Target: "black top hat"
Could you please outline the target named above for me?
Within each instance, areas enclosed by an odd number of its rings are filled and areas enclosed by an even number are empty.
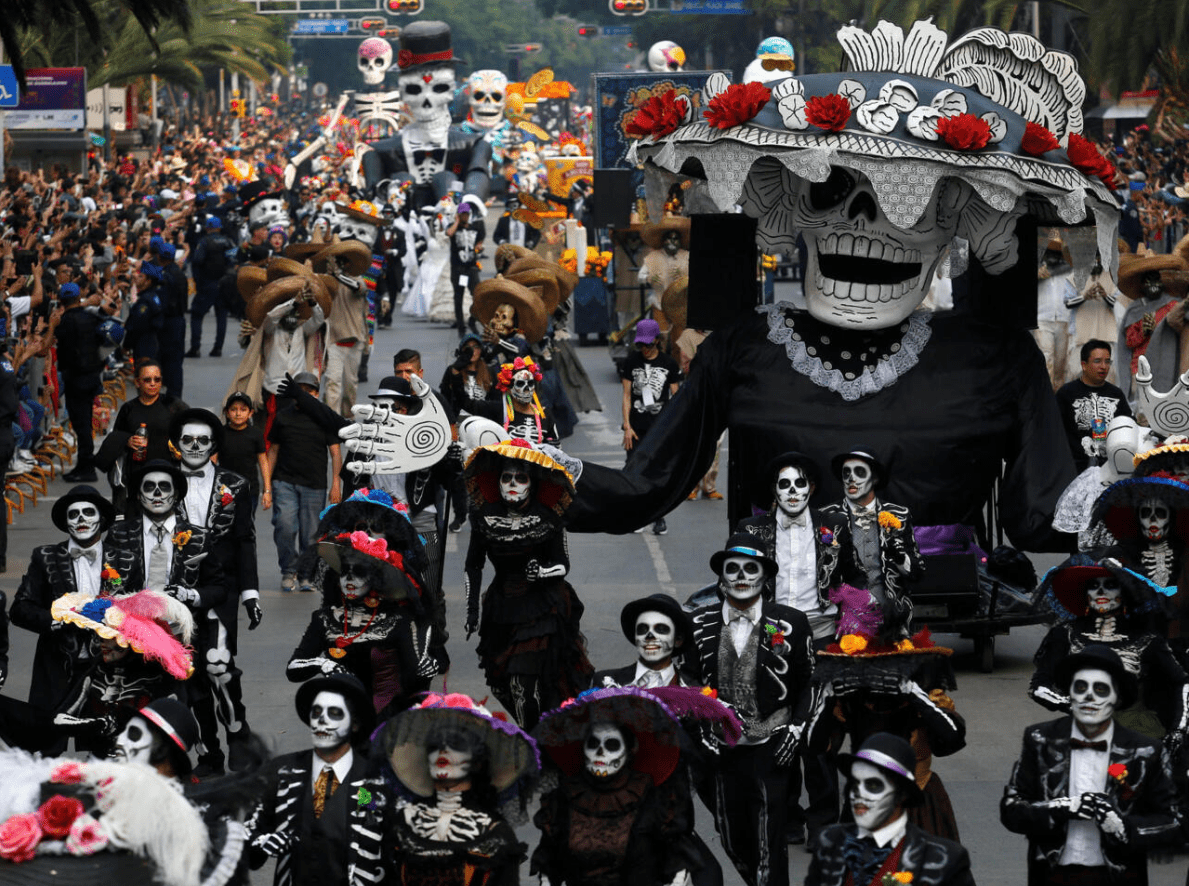
[[[224,428],[222,423],[214,413],[208,410],[200,408],[190,408],[176,413],[171,417],[168,432],[170,441],[178,446],[183,426],[188,423],[202,423],[211,427],[214,451],[219,451],[222,447],[224,436]]]
[[[713,554],[710,560],[710,568],[717,574],[721,574],[721,567],[723,562],[727,557],[736,556],[745,556],[758,560],[763,566],[768,577],[776,574],[778,570],[777,562],[768,556],[760,549],[756,537],[746,532],[737,532],[728,539],[724,549]]]
[[[400,74],[431,68],[457,65],[457,60],[453,57],[451,31],[447,23],[439,21],[420,21],[410,24],[400,32],[400,47],[396,59]]]
[[[1068,690],[1074,676],[1081,669],[1097,669],[1105,671],[1111,675],[1119,698],[1116,710],[1128,708],[1135,702],[1138,694],[1138,683],[1135,675],[1128,671],[1118,654],[1110,647],[1100,644],[1091,644],[1064,659],[1058,666],[1056,675],[1059,687]]]
[[[244,185],[239,189],[239,197],[243,208],[248,209],[257,202],[271,196],[281,196],[270,191],[272,182],[265,180],[258,180]]]
[[[399,398],[414,401],[419,399],[414,393],[410,384],[406,379],[398,376],[390,376],[382,379],[376,392],[368,395],[369,399],[386,398]]]
[[[114,519],[115,513],[113,505],[95,489],[88,485],[80,485],[74,487],[54,503],[51,513],[52,522],[60,531],[67,532],[66,513],[70,505],[80,502],[88,502],[94,504],[99,510],[101,522],[100,533],[110,526]]]
[[[661,612],[674,622],[676,633],[675,654],[687,653],[692,647],[692,625],[688,616],[677,600],[663,593],[658,593],[628,602],[621,611],[620,621],[622,631],[629,642],[635,643],[635,625],[640,613],[651,611]]]
[[[820,472],[818,466],[811,458],[804,454],[796,451],[789,451],[777,456],[768,462],[765,475],[770,485],[775,483],[779,471],[786,467],[797,467],[803,472],[812,484],[817,485],[820,480]]]
[[[359,726],[351,743],[367,740],[373,728],[374,709],[370,693],[358,678],[348,673],[333,673],[328,675],[314,678],[304,683],[298,688],[295,699],[296,710],[302,722],[308,722],[313,701],[320,692],[332,692],[341,694],[352,704],[352,716]]]
[[[923,793],[916,783],[915,773],[916,765],[916,755],[908,741],[898,736],[884,732],[877,732],[869,736],[855,754],[839,754],[836,763],[839,770],[849,777],[852,765],[860,760],[884,771],[905,791],[905,805],[912,806],[921,804],[924,799]]]
[[[888,473],[884,465],[876,456],[872,454],[874,450],[866,447],[860,447],[847,452],[836,455],[831,460],[831,470],[836,479],[841,480],[842,467],[844,462],[851,459],[861,459],[870,465],[875,474],[874,489],[880,489],[887,485]]]
[[[176,464],[160,459],[153,459],[142,464],[131,474],[127,488],[131,499],[136,499],[142,478],[151,472],[164,472],[169,474],[174,482],[176,495],[178,503],[185,497],[188,487],[187,479],[182,469]]]
[[[177,775],[184,778],[189,776],[191,765],[188,754],[199,740],[199,729],[196,719],[187,706],[173,698],[163,697],[152,701],[140,710],[139,714],[155,729],[167,738],[171,745],[181,752],[173,755],[175,771],[180,767],[185,771],[177,771]]]

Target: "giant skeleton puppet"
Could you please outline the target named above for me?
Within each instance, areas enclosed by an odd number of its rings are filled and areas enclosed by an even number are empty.
[[[455,67],[449,26],[445,22],[417,21],[402,30],[397,60],[401,95],[414,121],[396,135],[370,144],[361,161],[367,187],[373,190],[385,179],[407,179],[415,183],[411,202],[417,210],[432,205],[448,193],[452,181],[464,181],[464,191],[486,199],[489,188],[491,146],[482,136],[451,125],[450,107],[455,91]]]
[[[1079,136],[1084,88],[1072,57],[1045,48],[1029,36],[983,28],[955,41],[928,22],[917,22],[908,35],[884,21],[871,34],[849,25],[838,33],[848,60],[847,73],[785,77],[769,93],[759,84],[731,86],[720,73],[710,77],[702,101],[724,130],[686,110],[683,125],[667,136],[662,129],[638,142],[633,152],[654,180],[680,171],[706,178],[689,190],[728,213],[737,205],[759,221],[758,243],[765,252],[792,252],[799,233],[807,246],[806,312],[786,303],[759,307],[718,330],[702,347],[687,382],[623,471],[589,465],[568,521],[575,530],[624,532],[676,508],[712,463],[718,434],[730,427],[741,475],[731,481],[744,489],[762,488],[761,468],[779,452],[796,448],[820,464],[861,438],[879,443],[892,470],[887,497],[908,506],[919,524],[974,524],[998,480],[1000,521],[1015,545],[1033,549],[1051,546],[1049,522],[1058,496],[1073,477],[1073,467],[1044,365],[1027,331],[980,319],[972,309],[941,317],[917,310],[954,237],[966,240],[981,269],[992,275],[1011,271],[1021,256],[1015,226],[1030,213],[1071,224],[1096,218],[1100,251],[1114,265],[1117,210],[1109,189],[1094,175],[1107,161]],[[992,280],[971,302],[1011,297]],[[817,493],[827,500],[838,496],[838,482],[829,480]],[[1001,304],[983,314],[1001,318]]]
[[[469,115],[461,125],[463,131],[480,135],[491,144],[493,159],[496,163],[502,163],[504,152],[504,140],[512,125],[505,117],[507,98],[508,77],[502,72],[491,69],[481,69],[471,73],[467,82],[469,90]]]
[[[393,63],[393,53],[391,44],[381,37],[369,37],[361,42],[357,51],[357,65],[366,86],[377,89],[373,92],[354,93],[354,114],[359,120],[359,132],[364,136],[394,135],[400,128],[400,116],[401,94],[399,90],[388,90],[384,88],[385,78]]]
[[[248,213],[248,229],[259,223],[268,228],[279,225],[287,229],[291,222],[283,195],[280,191],[270,190],[277,185],[269,179],[261,179],[242,186],[239,192],[242,206]]]

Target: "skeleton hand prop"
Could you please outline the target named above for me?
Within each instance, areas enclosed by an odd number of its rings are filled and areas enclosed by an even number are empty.
[[[666,886],[690,886],[691,882],[689,874],[686,870],[681,870],[676,875],[672,881]]]
[[[452,438],[451,429],[443,407],[424,381],[414,374],[409,383],[423,404],[416,415],[402,415],[383,405],[362,405],[351,408],[355,422],[340,429],[339,434],[348,452],[373,458],[370,462],[354,460],[347,463],[347,469],[356,474],[375,474],[406,473],[433,466],[443,458]]]
[[[793,763],[801,738],[802,728],[790,725],[773,735],[772,740],[778,742],[774,757],[777,766],[786,767]]]
[[[526,579],[529,581],[538,581],[547,579],[564,577],[566,574],[566,568],[564,564],[557,564],[553,566],[543,567],[536,559],[530,559],[526,565]]]
[[[199,594],[196,590],[182,586],[172,585],[165,588],[166,592],[180,601],[192,607],[200,604],[201,598]]]
[[[1059,820],[1078,819],[1089,820],[1090,815],[1081,809],[1081,797],[1060,797],[1046,802],[1040,805],[1046,808]]]
[[[53,722],[54,726],[70,734],[93,732],[105,736],[116,736],[120,731],[113,717],[79,717],[66,713],[59,713],[54,716]]]
[[[1121,842],[1127,842],[1127,831],[1119,811],[1112,798],[1101,792],[1089,792],[1083,794],[1081,798],[1081,807],[1088,817],[1097,822],[1101,831]]]
[[[267,855],[275,858],[287,853],[297,841],[297,836],[290,832],[278,833],[274,832],[259,835],[252,840],[252,845]]]
[[[1147,357],[1141,356],[1138,361],[1137,369],[1134,378],[1138,395],[1137,415],[1141,414],[1147,417],[1149,426],[1156,432],[1165,436],[1189,432],[1189,371],[1181,375],[1170,391],[1162,393],[1153,390],[1151,385],[1153,377]]]

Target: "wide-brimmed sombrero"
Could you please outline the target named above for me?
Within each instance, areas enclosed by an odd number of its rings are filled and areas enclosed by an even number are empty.
[[[681,276],[667,287],[661,297],[661,305],[662,311],[670,324],[670,334],[673,340],[677,339],[686,328],[689,280],[688,276]]]
[[[341,573],[343,562],[351,558],[365,559],[373,564],[380,581],[375,591],[378,599],[397,601],[421,597],[422,582],[411,573],[402,553],[389,548],[387,539],[371,535],[363,530],[356,530],[349,533],[337,533],[319,540],[316,549],[318,557],[337,573]]]
[[[514,273],[510,272],[505,275],[506,279],[519,283],[536,292],[540,298],[547,316],[551,316],[563,299],[559,288],[557,275],[549,269],[543,268],[533,268]]]
[[[1142,298],[1142,279],[1148,272],[1161,272],[1163,279],[1170,272],[1177,272],[1189,270],[1185,262],[1177,254],[1158,254],[1146,252],[1142,254],[1128,254],[1119,256],[1118,287],[1129,299],[1136,300]]]
[[[236,282],[237,290],[245,302],[250,302],[253,298],[268,281],[266,268],[252,265],[244,265],[237,270]]]
[[[556,262],[549,261],[534,253],[530,254],[515,259],[509,266],[504,275],[509,276],[518,274],[523,271],[536,268],[547,271],[556,277],[563,301],[576,288],[579,279],[576,273],[565,268]]]
[[[544,338],[547,328],[547,316],[543,300],[538,294],[522,284],[502,276],[480,282],[474,290],[471,314],[485,326],[489,324],[497,308],[502,304],[510,304],[516,310],[519,328],[528,342],[535,343]]]
[[[342,272],[350,276],[358,276],[368,270],[372,261],[372,252],[363,242],[356,240],[339,240],[336,236],[332,242],[323,246],[312,258],[314,270],[320,273],[327,272],[329,259],[333,258]]]
[[[1137,516],[1137,509],[1144,500],[1157,499],[1168,505],[1172,513],[1171,533],[1189,542],[1189,486],[1174,479],[1153,475],[1142,477],[1132,477],[1118,481],[1106,489],[1095,502],[1091,516],[1091,526],[1101,521],[1115,538],[1121,541],[1136,538],[1140,532]]]
[[[1153,610],[1159,605],[1155,591],[1138,575],[1111,561],[1101,562],[1086,554],[1076,554],[1047,572],[1034,595],[1034,606],[1046,608],[1062,621],[1085,616],[1089,611],[1086,589],[1089,582],[1097,578],[1114,578],[1121,588],[1121,599],[1126,614],[1132,615]]]
[[[513,262],[520,258],[535,255],[533,251],[513,243],[503,243],[498,246],[494,257],[495,269],[498,274],[503,274]]]
[[[570,473],[559,463],[524,440],[515,439],[476,448],[467,461],[464,474],[469,496],[474,507],[480,508],[487,504],[500,500],[498,477],[506,461],[511,460],[524,463],[538,476],[532,493],[534,498],[560,515],[568,508],[575,492],[574,484]]]
[[[689,249],[689,243],[691,223],[689,218],[683,217],[669,217],[661,220],[660,222],[646,225],[640,230],[640,237],[648,246],[661,249],[666,235],[672,231],[676,231],[681,237],[681,248]]]
[[[157,662],[171,677],[185,681],[193,672],[192,652],[187,645],[192,640],[194,627],[193,618],[186,605],[164,593],[146,589],[124,597],[96,597],[83,593],[64,594],[51,602],[50,613],[53,621],[91,631],[104,639],[114,640],[121,647],[130,649],[147,660]]]
[[[246,317],[253,326],[258,327],[262,326],[269,311],[286,301],[296,299],[299,319],[303,322],[313,316],[313,305],[308,300],[311,296],[315,303],[322,307],[324,315],[329,315],[331,308],[331,296],[320,276],[304,273],[279,278],[264,285],[247,305],[245,312]]]

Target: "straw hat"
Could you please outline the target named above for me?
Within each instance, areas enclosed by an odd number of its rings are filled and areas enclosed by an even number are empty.
[[[502,276],[481,282],[475,287],[471,314],[486,326],[491,320],[500,304],[511,304],[517,313],[519,328],[530,343],[535,343],[544,338],[547,328],[547,315],[544,302],[540,295],[522,284]]]
[[[265,268],[249,265],[245,265],[240,267],[237,273],[236,283],[238,291],[245,302],[249,302],[268,281],[267,272]]]
[[[551,262],[534,253],[531,253],[512,262],[504,274],[509,277],[531,269],[540,269],[548,271],[556,277],[561,294],[561,299],[565,300],[576,287],[579,279],[577,274],[566,269],[556,262]]]
[[[313,313],[313,305],[298,297],[307,291],[322,308],[324,314],[328,315],[331,309],[331,296],[320,277],[306,273],[282,277],[265,284],[247,305],[246,316],[249,322],[256,327],[263,325],[266,315],[275,307],[291,299],[298,299],[298,316],[301,321],[309,320]]]
[[[498,246],[494,258],[496,273],[505,273],[508,267],[519,258],[535,255],[533,251],[513,243],[505,243]]]
[[[1185,271],[1189,269],[1184,260],[1176,254],[1160,255],[1148,253],[1120,255],[1118,287],[1128,298],[1135,300],[1142,297],[1141,285],[1143,276],[1149,272]]]
[[[529,288],[538,294],[542,301],[547,316],[551,316],[561,302],[562,297],[557,276],[551,269],[537,267],[515,273],[509,273],[505,275],[506,279],[512,280]]]
[[[640,231],[640,236],[647,245],[654,248],[661,248],[666,234],[671,231],[677,231],[681,236],[681,248],[689,249],[690,231],[690,219],[685,217],[668,217],[657,223],[645,225]]]
[[[359,240],[340,240],[336,237],[334,241],[324,247],[313,256],[314,270],[321,272],[326,271],[329,259],[335,258],[342,272],[350,276],[359,276],[371,267],[372,257],[371,249]]]

